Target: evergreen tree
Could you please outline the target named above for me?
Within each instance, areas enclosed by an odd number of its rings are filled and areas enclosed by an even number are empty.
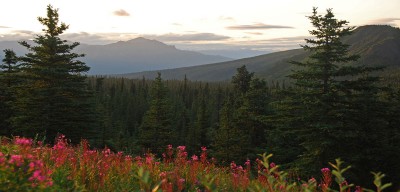
[[[4,59],[1,61],[3,62],[0,66],[0,135],[5,135],[10,136],[11,130],[10,117],[12,117],[13,113],[11,106],[15,99],[15,88],[18,82],[18,76],[19,66],[17,65],[18,59],[14,51],[9,49],[5,49],[7,50],[3,50],[5,54]]]
[[[45,26],[44,35],[39,35],[34,38],[35,45],[31,45],[24,41],[19,43],[31,52],[20,58],[22,62],[21,66],[22,74],[25,80],[19,89],[15,106],[16,114],[13,118],[13,123],[15,128],[14,133],[20,135],[32,137],[36,134],[47,137],[51,141],[60,133],[64,134],[74,142],[80,141],[81,137],[86,137],[89,133],[89,128],[91,128],[92,110],[92,106],[89,99],[91,95],[87,88],[85,72],[90,68],[76,58],[85,56],[84,55],[70,52],[80,44],[76,42],[68,45],[66,40],[61,40],[59,36],[68,29],[68,25],[59,22],[58,10],[49,5],[47,7],[47,17],[38,17],[39,22]]]
[[[234,85],[234,89],[239,95],[243,95],[247,92],[250,87],[250,82],[252,79],[254,75],[254,73],[249,73],[245,65],[241,66],[243,67],[237,68],[237,72],[235,76],[232,77],[232,84]]]
[[[250,146],[248,134],[240,127],[235,124],[235,120],[236,112],[234,108],[234,101],[229,96],[226,100],[220,113],[220,121],[219,127],[215,130],[212,147],[213,147],[213,156],[217,159],[227,163],[226,161],[234,161],[240,163],[244,162],[248,158],[249,146]]]
[[[344,20],[337,20],[334,16],[330,8],[325,15],[319,15],[314,7],[312,15],[308,17],[315,29],[310,30],[310,34],[316,37],[313,39],[306,39],[307,45],[301,46],[311,54],[308,59],[302,62],[298,61],[291,62],[300,68],[292,73],[289,77],[293,79],[295,87],[287,100],[283,102],[284,106],[280,106],[280,110],[287,111],[280,117],[285,118],[285,123],[279,126],[286,126],[288,135],[294,133],[299,137],[293,139],[301,142],[301,145],[304,149],[299,162],[307,166],[308,170],[315,171],[319,168],[325,166],[325,163],[332,161],[336,158],[346,156],[348,152],[349,147],[353,148],[357,145],[355,140],[360,131],[367,133],[362,127],[359,120],[353,119],[354,115],[361,116],[357,112],[361,112],[354,104],[358,98],[373,97],[377,92],[366,92],[373,88],[377,78],[368,76],[368,72],[378,69],[364,66],[355,66],[351,63],[357,60],[360,56],[349,54],[349,46],[341,42],[342,38],[352,33],[355,27],[345,27],[349,23]],[[290,113],[295,115],[288,115]]]
[[[161,78],[161,74],[159,72],[158,75],[153,83],[151,90],[151,101],[149,110],[146,113],[143,118],[139,133],[139,143],[143,149],[158,153],[162,153],[167,145],[173,144],[174,135],[172,125],[171,110],[170,101],[168,100],[167,89],[164,85]]]
[[[268,102],[266,82],[257,78],[253,78],[250,82],[250,86],[243,99],[243,103],[238,109],[236,120],[236,124],[243,129],[246,130],[250,140],[250,149],[249,153],[253,154],[253,158],[256,158],[257,154],[262,154],[266,149],[266,136],[268,127],[265,121],[266,116],[269,115],[267,109]]]
[[[194,125],[189,130],[188,134],[187,145],[190,150],[190,152],[194,152],[198,150],[203,146],[207,146],[208,142],[207,136],[207,132],[210,126],[209,123],[209,113],[207,110],[206,100],[205,97],[205,93],[203,93],[199,98],[197,111],[196,114],[196,118],[194,122]]]
[[[251,137],[252,129],[254,124],[250,123],[252,116],[248,110],[248,106],[245,106],[246,96],[250,88],[250,83],[252,80],[254,73],[249,73],[245,65],[239,68],[238,67],[236,75],[232,77],[232,83],[234,86],[234,94],[226,100],[220,114],[219,126],[214,135],[213,145],[216,157],[225,160],[233,160],[237,162],[245,161],[253,151],[249,149],[252,147]]]

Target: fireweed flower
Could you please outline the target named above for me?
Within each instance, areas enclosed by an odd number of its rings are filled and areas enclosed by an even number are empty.
[[[329,168],[322,168],[321,170],[323,179],[322,177],[321,187],[323,192],[329,191],[328,190],[328,189],[332,181],[331,174],[331,172]]]
[[[196,155],[194,155],[191,157],[193,161],[198,161],[198,156]]]
[[[23,146],[30,146],[32,143],[32,139],[22,138],[18,138],[18,136],[15,140],[15,144]]]
[[[158,175],[162,178],[166,178],[167,175],[165,171],[163,172],[162,172]]]
[[[14,164],[18,166],[21,166],[22,165],[24,161],[22,157],[22,155],[11,155],[9,162],[10,164]]]
[[[187,147],[183,146],[178,146],[177,149],[182,152],[186,150],[184,149]]]
[[[234,170],[238,167],[237,166],[233,160],[230,165],[231,169]]]
[[[249,166],[250,164],[250,160],[248,159],[245,163],[246,166]]]
[[[1,151],[0,154],[0,164],[1,164],[5,162],[5,158],[3,153]]]

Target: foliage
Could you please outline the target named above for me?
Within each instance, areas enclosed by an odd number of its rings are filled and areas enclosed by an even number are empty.
[[[53,138],[59,133],[65,133],[74,141],[78,142],[82,136],[87,137],[88,130],[91,126],[91,106],[88,99],[90,96],[85,83],[86,76],[83,74],[90,69],[85,64],[76,59],[84,55],[70,52],[80,44],[76,42],[68,45],[66,40],[61,40],[59,36],[69,27],[64,23],[59,24],[58,10],[49,5],[47,8],[47,17],[37,17],[40,23],[45,26],[44,35],[39,35],[34,38],[34,45],[31,45],[24,41],[20,42],[21,45],[27,48],[30,52],[19,58],[21,62],[21,75],[24,81],[19,84],[16,93],[16,101],[14,105],[15,114],[12,118],[12,122],[15,127],[12,134],[20,134],[33,137],[36,133],[44,137]]]
[[[298,157],[295,163],[291,162],[292,167],[299,168],[301,173],[310,172],[307,174],[316,173],[320,167],[324,166],[325,162],[332,161],[337,157],[341,157],[352,163],[358,169],[353,174],[352,179],[357,181],[366,180],[364,170],[375,162],[385,161],[383,153],[391,153],[389,147],[377,143],[384,143],[391,138],[383,133],[389,131],[384,111],[388,108],[379,95],[386,91],[379,83],[379,78],[369,74],[380,67],[368,67],[364,65],[359,66],[351,64],[360,57],[349,52],[349,45],[342,42],[343,38],[351,34],[355,27],[346,27],[348,21],[336,19],[330,8],[325,15],[319,15],[314,7],[312,15],[308,17],[314,28],[309,32],[315,39],[306,39],[307,45],[303,45],[304,50],[310,53],[310,57],[302,61],[291,62],[298,67],[289,77],[294,80],[293,88],[281,92],[286,98],[282,101],[276,101],[277,120],[275,120],[276,133],[293,141],[293,147],[285,143],[273,142],[269,145],[282,145],[277,151],[283,152],[283,147],[289,147],[296,150],[289,159]],[[359,154],[351,157],[347,155],[357,150]],[[373,156],[370,151],[375,151]]]
[[[4,50],[5,56],[0,65],[0,134],[5,135],[10,135],[11,131],[12,131],[11,126],[10,119],[14,113],[12,107],[14,101],[15,103],[15,88],[18,83],[19,79],[18,74],[19,71],[18,58],[13,50],[7,49]]]
[[[203,146],[200,156],[194,155],[190,157],[182,145],[174,149],[170,144],[165,149],[165,154],[162,159],[156,159],[152,153],[141,156],[132,157],[121,152],[115,153],[106,148],[102,150],[92,150],[86,141],[82,141],[78,146],[72,146],[63,135],[60,135],[53,146],[49,146],[31,139],[17,137],[12,139],[2,138],[0,148],[0,190],[7,191],[106,191],[220,191],[334,191],[333,187],[338,187],[342,191],[348,191],[352,189],[357,191],[366,190],[359,186],[355,187],[347,182],[343,175],[346,170],[341,168],[341,161],[337,159],[336,164],[331,164],[334,170],[332,172],[327,168],[321,169],[323,177],[321,181],[312,178],[307,181],[299,180],[292,178],[276,164],[270,161],[272,155],[262,154],[253,164],[249,159],[242,166],[232,162],[229,167],[221,167],[214,164],[214,160],[207,157],[207,149]],[[375,172],[375,182],[379,192],[391,185],[380,183],[383,175]],[[339,182],[337,186],[330,183],[334,179]]]
[[[167,97],[167,91],[162,82],[161,75],[160,73],[153,83],[151,90],[151,100],[150,104],[149,109],[143,117],[143,121],[139,129],[139,139],[138,141],[142,148],[148,150],[159,153],[163,150],[158,147],[167,145],[170,141],[174,139],[174,133],[172,129],[172,124],[170,114],[170,106]]]

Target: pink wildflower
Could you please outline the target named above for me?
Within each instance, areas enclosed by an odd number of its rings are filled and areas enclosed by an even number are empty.
[[[230,165],[231,169],[234,170],[238,167],[237,166],[233,160]]]
[[[191,157],[193,161],[198,161],[198,156],[196,155],[194,155]]]
[[[355,188],[355,192],[363,192],[363,190],[360,186],[356,186]]]
[[[322,167],[321,172],[324,173],[330,172],[330,169],[328,168],[323,168]]]
[[[181,178],[178,180],[178,191],[182,191],[184,188],[185,179]]]
[[[178,150],[183,152],[184,150],[185,152],[185,148],[187,147],[183,146],[178,146],[177,148]]]
[[[22,155],[11,155],[9,162],[11,164],[16,164],[17,166],[21,166],[23,164],[23,160]]]
[[[162,172],[158,175],[162,178],[165,178],[167,174],[165,173],[167,172]]]
[[[15,140],[15,144],[23,146],[30,146],[32,143],[32,139],[22,138],[18,138],[18,136]]]
[[[246,166],[249,166],[250,164],[250,160],[248,159],[245,163]]]
[[[5,161],[4,155],[1,151],[0,153],[0,164],[4,163]]]

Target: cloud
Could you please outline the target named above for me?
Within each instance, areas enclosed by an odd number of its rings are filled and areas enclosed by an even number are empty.
[[[204,33],[184,34],[180,34],[168,33],[170,34],[158,35],[142,35],[146,38],[149,38],[154,39],[165,42],[184,41],[217,41],[230,39],[230,37],[211,33]]]
[[[294,27],[289,26],[275,25],[271,25],[260,23],[254,23],[256,24],[248,25],[237,25],[225,27],[228,29],[233,30],[251,30],[268,29],[284,29],[288,28],[290,29]]]
[[[15,41],[26,40],[34,38],[37,33],[33,31],[25,30],[15,30],[5,33],[0,33],[0,41]]]
[[[263,35],[263,33],[259,32],[246,32],[247,34],[254,35]]]
[[[0,28],[9,28],[11,27],[4,26],[0,26]]]
[[[115,16],[130,16],[130,14],[126,11],[123,9],[119,9],[121,10],[117,10],[113,12]]]
[[[378,19],[372,20],[368,23],[370,24],[374,24],[389,25],[396,25],[395,23],[396,21],[400,21],[400,18],[380,18]]]
[[[104,37],[103,35],[93,34],[85,32],[81,32],[77,33],[66,33],[61,35],[61,38],[69,41],[86,43],[89,44],[96,44],[99,42],[105,41]]]
[[[25,30],[13,30],[12,33],[21,34],[32,35],[37,34],[33,31]]]

